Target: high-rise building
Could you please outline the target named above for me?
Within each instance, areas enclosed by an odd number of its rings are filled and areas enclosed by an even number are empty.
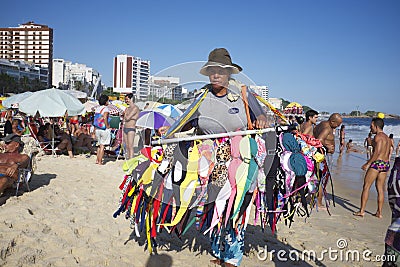
[[[0,58],[6,59],[12,61],[23,61],[43,67],[48,68],[49,72],[49,76],[48,85],[51,85],[52,77],[53,42],[53,29],[48,27],[47,25],[37,24],[32,21],[19,25],[18,27],[0,28]]]
[[[150,76],[149,83],[149,94],[152,98],[151,100],[155,99],[164,98],[181,101],[182,99],[182,86],[178,85],[180,84],[180,78],[178,77],[164,77]]]
[[[128,55],[118,55],[114,58],[113,75],[113,91],[121,93],[133,93],[136,99],[145,100],[149,94],[149,87],[150,65],[150,61],[140,59],[140,58]]]
[[[53,79],[52,84],[54,87],[66,89],[73,89],[83,91],[90,94],[90,87],[93,87],[100,78],[100,74],[92,68],[85,65],[86,64],[73,63],[70,61],[66,61],[63,59],[53,59]]]
[[[261,86],[253,85],[248,86],[264,99],[268,101],[269,99],[269,90],[267,86]]]

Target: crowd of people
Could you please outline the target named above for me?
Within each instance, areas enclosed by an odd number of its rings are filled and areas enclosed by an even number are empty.
[[[35,135],[38,142],[43,144],[56,141],[52,148],[66,152],[71,159],[75,154],[83,152],[96,155],[96,164],[102,165],[106,146],[110,145],[112,137],[110,121],[109,98],[102,94],[99,99],[99,106],[95,109],[92,118],[74,116],[63,120],[51,118],[46,122],[42,119],[23,116],[7,109],[2,140],[4,153],[0,153],[0,194],[6,188],[12,185],[17,179],[18,168],[27,166],[30,156],[20,153],[23,146],[21,136],[31,134],[32,128],[27,126],[34,124],[40,127]],[[232,62],[229,52],[223,48],[217,48],[210,53],[207,63],[201,68],[200,73],[208,77],[210,83],[204,87],[210,92],[205,95],[201,103],[186,123],[181,128],[182,132],[194,127],[197,133],[206,134],[216,134],[247,129],[262,129],[275,126],[253,95],[243,90],[231,76],[240,72],[243,68]],[[382,118],[373,118],[370,125],[370,132],[364,143],[367,154],[367,162],[360,167],[366,171],[361,196],[360,210],[354,213],[354,216],[363,217],[371,185],[375,182],[378,194],[376,217],[382,218],[385,182],[390,166],[390,157],[395,146],[392,138],[383,132],[384,122]],[[319,112],[311,109],[305,113],[305,119],[300,116],[289,116],[289,128],[292,132],[321,145],[320,151],[326,159],[327,166],[331,166],[331,158],[335,151],[335,131],[340,125],[339,138],[339,152],[361,152],[355,148],[351,139],[346,143],[345,127],[342,117],[339,113],[334,113],[326,120],[318,122]],[[232,217],[228,217],[223,231],[215,231],[211,236],[211,253],[215,258],[210,262],[225,266],[239,266],[242,260],[244,249],[244,237],[247,223],[245,223],[247,214],[240,209],[239,219],[235,221]],[[140,111],[132,94],[127,94],[124,101],[128,106],[122,115],[123,119],[122,130],[126,160],[135,158],[134,141],[136,130],[136,124]],[[392,205],[394,220],[386,237],[387,253],[399,255],[400,233],[400,215]],[[221,187],[219,183],[227,183],[229,168],[221,169],[217,174],[209,173],[211,180],[210,184],[216,188]],[[317,198],[317,206],[322,209],[326,208],[323,201],[323,190],[320,183]],[[218,143],[218,149],[223,150],[227,146],[233,146],[228,139],[220,139]],[[256,187],[249,184],[245,193],[250,199]],[[169,127],[160,127],[158,134],[163,135],[168,132]],[[396,157],[400,148],[400,141],[396,149]],[[227,174],[222,178],[224,170]],[[394,192],[394,197],[400,199]],[[227,210],[228,215],[233,210]]]

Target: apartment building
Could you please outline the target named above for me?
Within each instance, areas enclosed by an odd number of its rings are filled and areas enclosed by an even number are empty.
[[[77,63],[72,63],[71,61],[67,61],[63,59],[53,59],[53,64],[52,75],[53,77],[52,86],[59,88],[68,89],[78,89],[76,85],[78,81],[83,88],[79,88],[79,90],[89,93],[89,87],[94,86],[99,78],[100,80],[100,74],[94,69],[83,64]]]
[[[269,99],[269,90],[267,86],[261,86],[253,85],[248,86],[255,92],[259,95],[264,99],[268,101]]]
[[[146,100],[149,94],[150,61],[146,60],[142,60],[141,58],[124,54],[122,55],[118,55],[114,58],[113,75],[113,91],[121,93],[133,93],[133,94],[137,100]]]
[[[53,29],[45,25],[35,23],[32,21],[22,24],[17,27],[0,28],[0,58],[12,61],[24,61],[28,63],[40,66],[49,70],[48,81],[48,85],[52,85],[52,70],[53,48]]]

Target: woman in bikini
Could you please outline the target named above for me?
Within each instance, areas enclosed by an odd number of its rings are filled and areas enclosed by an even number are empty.
[[[124,113],[123,137],[123,140],[125,144],[126,150],[125,158],[128,159],[132,158],[134,155],[134,141],[136,129],[136,122],[139,116],[139,112],[140,112],[139,108],[134,104],[134,98],[132,93],[125,95],[125,103],[129,105],[126,109]]]

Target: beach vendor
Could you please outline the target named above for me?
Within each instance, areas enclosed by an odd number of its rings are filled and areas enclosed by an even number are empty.
[[[202,134],[214,134],[246,129],[248,126],[248,119],[246,115],[246,110],[244,102],[241,96],[241,85],[231,78],[231,74],[237,74],[243,69],[232,61],[229,52],[224,48],[217,48],[210,52],[208,60],[201,69],[199,73],[209,77],[210,83],[203,88],[209,90],[203,101],[189,122],[185,125],[183,130],[188,130],[189,128],[196,127],[197,131]],[[224,233],[220,232],[212,236],[212,253],[217,259],[210,261],[217,264],[224,264],[224,266],[239,266],[243,257],[244,247],[244,240],[245,226],[239,224],[236,229],[232,226],[235,222],[230,222],[226,228]],[[265,128],[269,126],[267,119],[254,97],[250,94],[246,94],[250,108],[252,124],[255,128]],[[160,132],[165,133],[167,127],[163,127]]]
[[[23,150],[24,144],[19,135],[12,133],[1,139],[6,144],[4,145],[5,153],[0,153],[0,196],[5,189],[11,186],[14,182],[18,180],[18,168],[27,166],[29,162],[29,158],[28,155],[20,154]]]

